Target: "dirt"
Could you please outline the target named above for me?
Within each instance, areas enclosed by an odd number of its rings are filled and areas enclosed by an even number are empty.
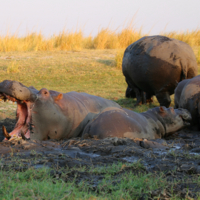
[[[75,176],[77,183],[83,181],[87,181],[91,190],[97,190],[97,186],[104,176],[104,174],[99,174],[80,171],[73,167],[84,167],[89,168],[93,166],[96,167],[106,166],[115,163],[121,162],[125,164],[128,163],[140,162],[143,167],[138,168],[128,167],[124,167],[120,172],[113,175],[114,179],[120,176],[124,173],[130,171],[135,174],[141,173],[146,174],[151,173],[156,174],[163,173],[167,183],[165,189],[161,188],[147,193],[143,192],[139,199],[150,199],[159,195],[161,199],[171,198],[172,192],[181,198],[197,198],[200,193],[200,187],[198,181],[200,173],[200,141],[199,132],[186,129],[175,133],[171,136],[167,138],[148,141],[149,140],[133,140],[126,138],[108,138],[100,140],[94,139],[86,139],[76,138],[68,140],[55,141],[55,140],[42,141],[26,140],[18,140],[4,141],[0,142],[0,147],[1,157],[0,166],[2,170],[10,170],[23,171],[31,167],[37,169],[45,166],[46,167],[51,169],[51,176],[63,179],[65,181],[74,180]],[[12,130],[16,120],[6,119],[0,121],[0,125],[5,125],[8,131]],[[65,171],[65,175],[63,177],[63,170],[66,169],[75,169],[68,172]],[[2,131],[0,131],[0,138],[3,139]],[[19,165],[19,161],[24,164]]]

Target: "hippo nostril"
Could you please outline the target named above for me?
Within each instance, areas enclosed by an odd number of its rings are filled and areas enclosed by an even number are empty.
[[[49,92],[45,91],[44,94],[47,94]]]

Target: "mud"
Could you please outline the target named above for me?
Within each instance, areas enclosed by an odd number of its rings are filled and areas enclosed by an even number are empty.
[[[138,168],[130,167],[125,167],[117,173],[113,173],[113,180],[117,180],[125,173],[130,171],[134,174],[145,174],[152,173],[156,175],[162,173],[167,181],[167,187],[148,192],[144,191],[142,195],[137,198],[142,199],[150,199],[158,196],[162,199],[170,198],[172,193],[181,198],[197,198],[200,193],[200,188],[198,180],[200,173],[200,141],[199,132],[186,129],[175,133],[167,138],[148,141],[146,140],[133,140],[126,138],[108,138],[100,140],[94,139],[86,139],[76,138],[68,140],[54,141],[56,140],[43,141],[25,140],[16,140],[0,142],[0,153],[1,155],[0,166],[2,170],[10,170],[23,171],[31,167],[37,169],[43,167],[51,169],[50,175],[54,178],[59,178],[67,182],[72,180],[76,177],[76,183],[83,181],[88,183],[90,190],[98,192],[98,185],[104,177],[105,173],[95,174],[97,173],[82,172],[76,169],[78,167],[84,167],[88,169],[92,167],[98,167],[105,166],[120,162],[125,163],[136,163],[140,162],[142,167]],[[0,120],[0,125],[5,125],[8,131],[11,131],[16,121],[10,119]],[[0,137],[3,138],[1,130]]]

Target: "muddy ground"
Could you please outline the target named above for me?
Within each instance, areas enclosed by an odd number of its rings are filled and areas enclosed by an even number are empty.
[[[30,140],[26,141],[22,140],[16,140],[0,142],[0,147],[1,159],[0,166],[2,170],[11,170],[23,171],[31,167],[38,169],[44,166],[48,168],[52,168],[51,173],[53,177],[61,178],[65,181],[73,180],[75,176],[77,183],[84,180],[89,184],[91,190],[96,190],[99,183],[103,178],[104,174],[99,174],[83,172],[77,170],[66,172],[64,178],[62,175],[64,169],[84,166],[88,168],[92,166],[97,167],[108,165],[119,162],[128,163],[140,162],[144,167],[138,168],[125,167],[118,173],[114,174],[114,178],[126,172],[131,171],[136,174],[142,173],[146,174],[151,173],[159,174],[162,171],[167,181],[167,184],[165,190],[159,189],[146,193],[145,192],[138,198],[141,199],[157,197],[159,196],[164,199],[169,198],[172,194],[176,194],[179,198],[197,198],[200,193],[199,177],[200,175],[200,141],[199,132],[186,129],[178,132],[167,138],[149,141],[145,140],[133,140],[125,138],[108,138],[100,140],[92,139],[87,139],[76,138],[68,140],[55,141],[51,140],[47,141],[36,141]],[[0,120],[0,125],[5,125],[8,131],[12,131],[15,121],[10,119],[6,119],[1,121]],[[0,130],[0,136],[3,140],[2,132]],[[173,189],[171,183],[174,183],[178,181],[178,184],[173,184]],[[19,162],[24,164],[18,164]]]

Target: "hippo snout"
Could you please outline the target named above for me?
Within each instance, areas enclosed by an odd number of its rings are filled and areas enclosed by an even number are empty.
[[[192,121],[192,117],[190,113],[187,109],[179,108],[175,110],[177,111],[176,112],[183,120],[185,125],[189,126],[191,121]]]

